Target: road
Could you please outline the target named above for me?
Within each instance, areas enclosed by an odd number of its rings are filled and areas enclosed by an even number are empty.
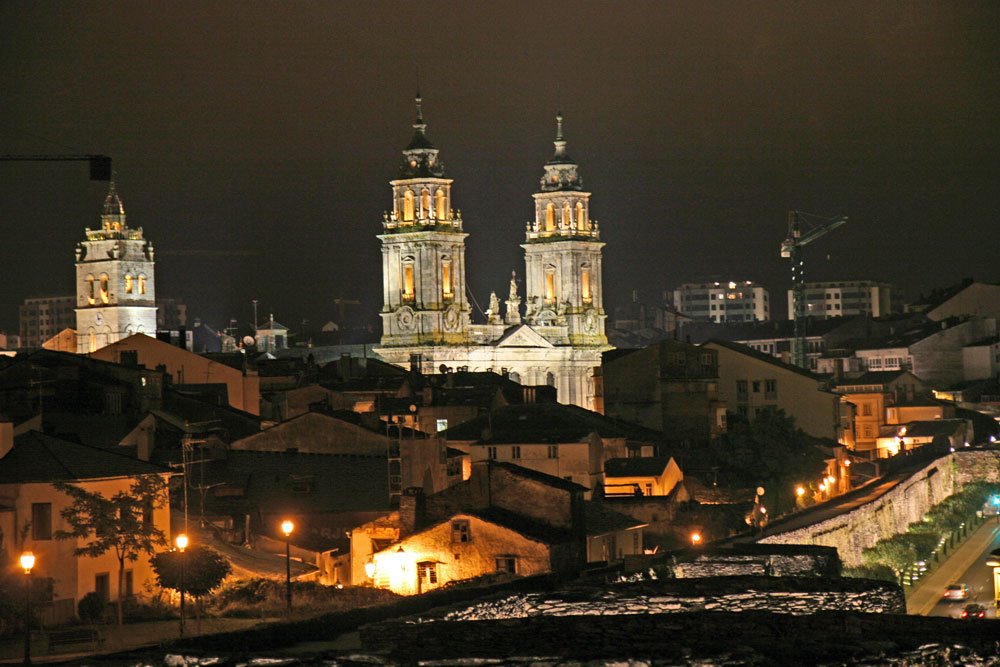
[[[977,530],[962,547],[956,550],[949,559],[927,577],[920,603],[923,608],[910,611],[925,615],[958,617],[966,604],[974,602],[982,604],[987,608],[987,617],[996,618],[997,614],[993,604],[994,593],[992,569],[984,564],[991,550],[1000,548],[1000,526],[995,519],[991,519]],[[971,589],[969,599],[965,602],[943,602],[940,598],[945,586],[953,583],[966,583]],[[915,590],[911,602],[917,597]]]

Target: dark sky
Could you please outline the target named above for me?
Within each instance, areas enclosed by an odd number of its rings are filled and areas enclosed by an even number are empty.
[[[912,295],[968,277],[998,282],[1000,237],[1000,2],[453,2],[6,2],[0,3],[0,153],[104,153],[112,155],[130,225],[143,227],[157,247],[157,294],[185,299],[191,313],[221,327],[231,316],[249,321],[253,297],[287,325],[331,320],[336,296],[365,299],[372,314],[381,306],[381,260],[377,238],[403,148],[410,138],[418,67],[429,136],[439,147],[468,231],[468,283],[481,303],[492,288],[503,294],[511,269],[523,270],[521,243],[543,163],[551,154],[556,110],[564,112],[570,153],[578,162],[605,240],[606,309],[625,301],[634,287],[648,300],[677,283],[717,276],[760,280],[783,305],[789,267],[778,255],[789,209],[850,216],[850,222],[806,250],[807,276],[813,279],[869,278],[896,282]],[[88,181],[83,164],[0,163],[0,327],[16,330],[17,304],[30,295],[73,293],[73,248],[87,226],[97,227],[106,184]]]

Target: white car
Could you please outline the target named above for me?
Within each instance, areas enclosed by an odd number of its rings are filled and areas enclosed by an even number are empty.
[[[963,583],[958,583],[947,586],[942,596],[944,600],[951,601],[963,601],[967,599],[969,595],[969,586]]]

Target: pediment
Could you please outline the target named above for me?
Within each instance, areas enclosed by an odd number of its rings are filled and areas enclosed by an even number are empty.
[[[530,348],[553,348],[554,346],[540,334],[532,329],[528,324],[520,324],[506,331],[502,337],[495,343],[496,347],[511,348],[509,347]]]

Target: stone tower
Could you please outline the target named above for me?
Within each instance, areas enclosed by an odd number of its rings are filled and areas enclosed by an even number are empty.
[[[128,228],[123,206],[113,181],[104,202],[100,229],[85,229],[86,239],[76,245],[76,324],[78,353],[89,353],[136,333],[156,336],[156,320],[154,265],[154,251],[152,243],[144,239],[142,228]]]
[[[391,211],[383,213],[383,233],[378,236],[382,244],[384,304],[381,313],[383,324],[382,346],[399,347],[420,345],[467,344],[469,337],[470,309],[466,294],[465,271],[465,234],[461,214],[452,210],[451,179],[444,178],[444,166],[438,156],[438,149],[428,140],[422,112],[422,101],[418,92],[416,99],[417,114],[413,139],[404,150],[399,179],[391,181],[393,203]]]
[[[566,326],[570,345],[576,347],[607,346],[602,291],[602,250],[604,243],[599,240],[598,224],[589,217],[589,193],[584,191],[577,164],[566,152],[566,142],[563,135],[562,116],[558,114],[554,156],[545,164],[539,192],[533,195],[535,206],[535,219],[527,223],[526,240],[524,244],[526,269],[526,322],[534,327]]]

